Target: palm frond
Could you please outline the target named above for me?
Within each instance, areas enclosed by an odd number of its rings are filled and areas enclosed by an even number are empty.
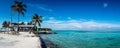
[[[11,6],[11,7],[13,11],[17,11],[19,13],[17,14],[22,14],[24,17],[24,12],[26,12],[26,4],[25,6],[24,2],[21,2],[15,1],[15,4]]]
[[[42,16],[37,15],[39,14],[34,14],[34,17],[33,15],[32,20],[36,26],[38,23],[38,26],[41,26],[42,20]]]
[[[17,4],[20,3],[18,1],[14,1],[16,5]]]
[[[22,12],[21,13],[24,17],[24,12]]]
[[[16,11],[16,9],[15,5],[12,5],[11,8],[13,11]]]
[[[27,8],[27,5],[25,4],[21,5],[25,8]]]
[[[25,13],[27,11],[26,8],[22,8],[22,9]]]
[[[22,3],[24,2],[19,2],[20,5],[24,4]]]

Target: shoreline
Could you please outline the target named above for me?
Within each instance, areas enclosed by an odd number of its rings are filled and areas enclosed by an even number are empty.
[[[20,32],[20,35],[13,35],[9,33],[10,34],[5,33],[4,35],[4,33],[0,33],[0,48],[22,48],[20,47],[25,48],[41,48],[41,43],[39,37],[38,37],[33,33],[29,34],[29,32]]]
[[[54,43],[50,41],[50,40],[42,38],[40,35],[39,33],[39,35],[41,42],[41,47],[44,48],[61,48],[57,45],[53,44]]]

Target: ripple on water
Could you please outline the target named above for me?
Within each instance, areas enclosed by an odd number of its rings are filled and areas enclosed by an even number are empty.
[[[120,35],[120,34],[110,33],[106,34],[108,33],[76,33],[72,32],[68,33],[69,32],[65,33],[61,34],[63,33],[58,34],[60,33],[51,35],[45,35],[47,38],[55,44],[59,45],[61,48],[120,48],[120,37],[119,39]]]

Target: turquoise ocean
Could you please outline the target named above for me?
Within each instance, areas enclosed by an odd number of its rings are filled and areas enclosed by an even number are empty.
[[[56,32],[58,34],[43,34],[40,36],[44,39],[47,39],[53,43],[53,44],[57,45],[61,48],[120,48],[120,31],[113,31],[115,32],[111,31],[103,31],[105,32],[101,31],[102,32],[98,31],[100,32],[94,31],[89,32],[91,31],[84,31],[70,30],[56,30],[52,32]]]

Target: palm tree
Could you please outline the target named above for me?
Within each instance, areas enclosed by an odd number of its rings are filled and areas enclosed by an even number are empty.
[[[3,28],[5,28],[9,27],[9,25],[7,21],[4,21],[2,25]]]
[[[9,28],[10,22],[4,21],[2,25],[2,27],[7,31],[8,26]],[[4,31],[4,33],[5,33],[5,32]]]
[[[25,25],[25,23],[23,22],[19,23],[22,25]]]
[[[40,28],[41,26],[42,20],[42,16],[37,15],[39,14],[34,14],[33,18],[32,16],[32,21],[35,27],[36,26],[38,28],[37,25],[37,23]],[[38,31],[38,29],[36,30]]]
[[[21,2],[15,1],[14,5],[11,6],[11,8],[13,11],[18,13],[18,24],[17,29],[18,27],[17,33],[19,33],[19,27],[20,15],[21,13],[24,17],[24,12],[26,12],[26,4],[25,6],[24,2]]]
[[[33,25],[32,21],[31,21],[26,24],[28,25]]]

